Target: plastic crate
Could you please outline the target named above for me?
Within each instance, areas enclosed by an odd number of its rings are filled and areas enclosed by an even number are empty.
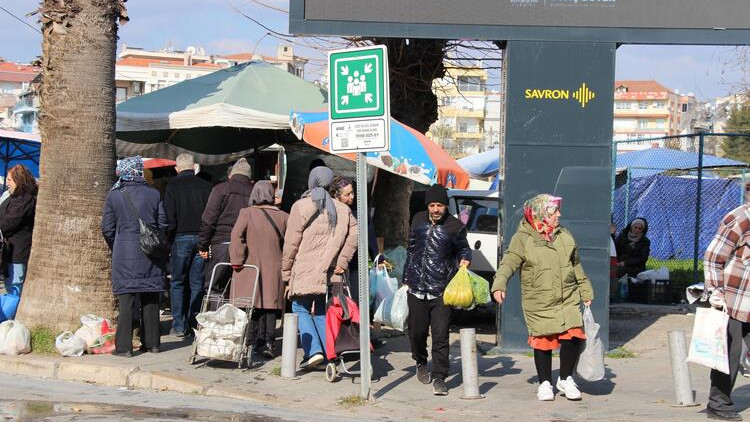
[[[638,283],[628,282],[628,301],[633,303],[654,304],[671,304],[673,295],[669,280],[652,280]]]

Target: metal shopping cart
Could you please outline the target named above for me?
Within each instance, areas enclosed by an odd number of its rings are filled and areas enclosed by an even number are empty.
[[[206,294],[202,302],[201,313],[218,310],[222,305],[230,304],[246,313],[246,321],[239,337],[236,341],[237,349],[233,352],[218,358],[211,353],[199,354],[199,341],[206,340],[200,330],[209,328],[199,326],[194,339],[192,350],[189,360],[189,364],[194,364],[198,358],[206,358],[206,363],[213,360],[219,360],[237,362],[239,368],[252,366],[252,359],[253,345],[248,343],[249,335],[251,331],[252,317],[255,301],[259,287],[259,268],[254,265],[243,265],[244,269],[255,269],[255,278],[252,292],[248,297],[247,293],[250,289],[245,286],[238,286],[233,273],[232,277],[221,292],[216,292],[212,290],[218,268],[222,266],[231,266],[231,263],[217,263],[213,268]]]

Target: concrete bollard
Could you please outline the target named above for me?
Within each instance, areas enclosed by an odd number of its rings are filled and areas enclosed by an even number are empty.
[[[282,356],[281,363],[281,378],[293,379],[297,378],[296,371],[298,328],[298,315],[293,313],[285,313],[283,321]]]
[[[689,368],[687,362],[687,352],[685,332],[681,330],[676,331],[669,331],[668,333],[672,371],[676,402],[676,406],[683,407],[696,406],[699,404],[694,402],[694,395],[691,383]]]
[[[462,367],[462,374],[464,393],[461,399],[478,399],[485,398],[479,393],[478,378],[477,349],[476,344],[476,332],[474,328],[465,328],[460,330],[461,357]]]

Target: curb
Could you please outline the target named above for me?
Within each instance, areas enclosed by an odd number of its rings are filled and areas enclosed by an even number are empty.
[[[86,363],[65,361],[57,359],[46,359],[28,355],[14,356],[0,356],[0,373],[20,375],[40,378],[89,383],[117,387],[126,387],[130,389],[136,389],[175,392],[185,394],[197,394],[214,397],[220,397],[266,404],[270,404],[275,402],[272,398],[232,388],[220,387],[168,372],[160,371],[147,371],[138,366],[129,367],[125,366]]]

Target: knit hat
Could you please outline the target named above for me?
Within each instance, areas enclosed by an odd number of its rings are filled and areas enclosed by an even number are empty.
[[[425,206],[435,202],[447,205],[449,204],[447,189],[443,186],[438,184],[434,184],[428,188],[425,194]]]
[[[236,174],[244,175],[249,178],[252,178],[251,166],[250,165],[245,158],[240,158],[233,166],[230,173],[230,178]]]

